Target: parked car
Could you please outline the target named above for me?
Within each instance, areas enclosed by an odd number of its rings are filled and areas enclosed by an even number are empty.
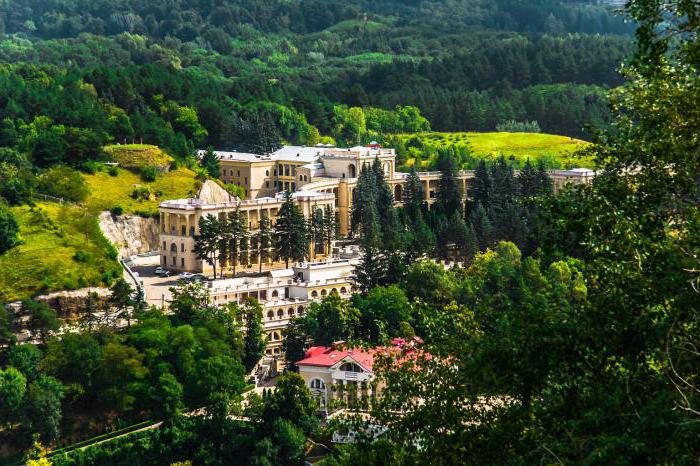
[[[198,282],[204,281],[207,280],[207,277],[202,274],[196,274],[191,277],[191,280]]]
[[[162,267],[157,267],[155,271],[155,274],[163,277],[167,277],[171,275],[171,273],[169,270],[165,269]]]
[[[189,272],[183,272],[178,275],[178,278],[182,280],[190,280],[195,275]]]

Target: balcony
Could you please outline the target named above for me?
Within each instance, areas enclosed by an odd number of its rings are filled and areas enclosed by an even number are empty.
[[[331,373],[331,375],[334,381],[340,380],[351,381],[355,381],[359,382],[368,381],[372,378],[372,373],[368,372],[362,372],[346,371],[336,370]]]

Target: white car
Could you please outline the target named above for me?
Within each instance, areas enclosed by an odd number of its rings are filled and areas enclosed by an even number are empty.
[[[157,267],[155,270],[155,274],[163,277],[167,277],[171,275],[171,272],[168,270],[161,267]]]
[[[188,280],[192,278],[195,275],[189,272],[183,272],[178,275],[178,278],[182,280]]]

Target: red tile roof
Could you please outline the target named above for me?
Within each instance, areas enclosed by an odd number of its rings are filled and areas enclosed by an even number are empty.
[[[300,360],[296,365],[303,366],[330,367],[349,356],[371,373],[375,354],[379,351],[384,351],[392,349],[397,350],[402,350],[407,353],[413,353],[415,347],[420,345],[424,342],[419,338],[414,336],[413,340],[406,341],[405,339],[397,338],[392,339],[392,343],[393,347],[378,347],[366,350],[359,348],[349,348],[342,342],[337,342],[331,347],[320,346],[312,347],[306,351],[304,359]]]
[[[332,347],[326,347],[320,346],[318,347],[312,347],[305,353],[305,357],[300,361],[296,365],[305,366],[331,367],[348,356],[350,356],[367,370],[372,371],[373,359],[377,349],[364,350],[356,348],[350,348],[344,347],[335,349]]]

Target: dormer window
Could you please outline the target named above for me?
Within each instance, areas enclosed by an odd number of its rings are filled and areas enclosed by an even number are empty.
[[[345,363],[341,365],[339,369],[342,371],[347,372],[364,372],[362,368],[358,365],[354,363]]]

